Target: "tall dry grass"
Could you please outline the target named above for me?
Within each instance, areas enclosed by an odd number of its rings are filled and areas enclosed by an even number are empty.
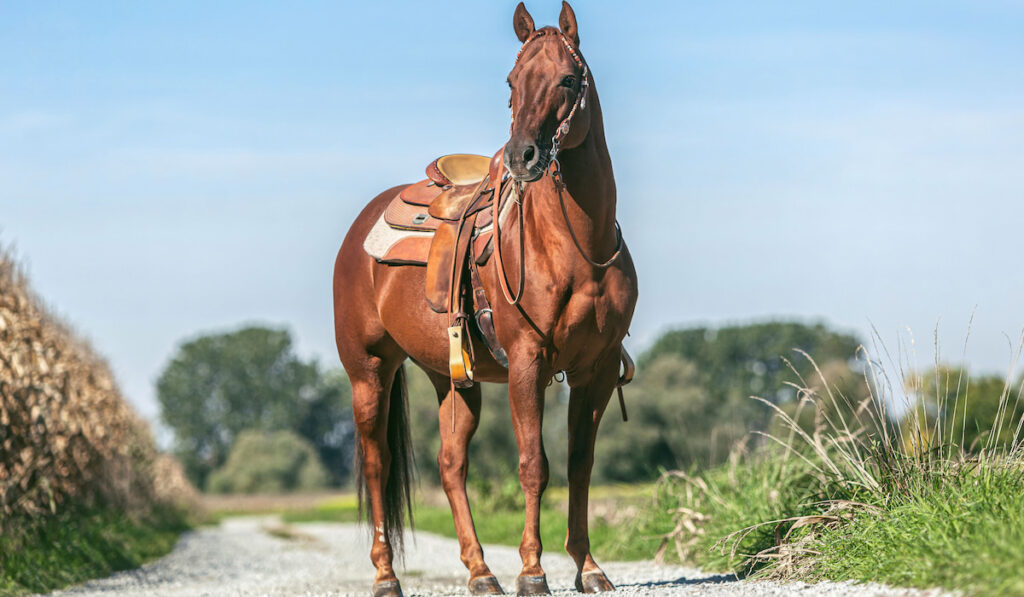
[[[149,429],[124,400],[107,363],[46,308],[30,288],[9,250],[0,247],[0,533],[55,513],[69,506],[111,506],[129,514],[145,512],[155,504],[183,504],[195,499],[194,492],[176,462],[158,453]]]
[[[760,435],[757,450],[740,446],[727,466],[691,474],[675,470],[662,476],[652,514],[638,528],[663,533],[659,557],[673,556],[711,567],[786,579],[873,580],[908,586],[942,586],[980,595],[1024,594],[1024,483],[1024,402],[1018,369],[1024,338],[1011,348],[1010,361],[992,418],[970,441],[965,434],[967,414],[975,403],[987,405],[991,395],[974,391],[968,370],[943,366],[937,340],[934,360],[923,368],[917,363],[913,337],[902,339],[895,354],[890,353],[877,335],[872,359],[864,348],[859,355],[863,376],[855,398],[840,391],[840,385],[815,365],[813,379],[803,379],[794,370],[798,404],[782,406],[763,400],[776,414],[774,427]],[[996,377],[982,376],[973,381],[989,383]],[[809,354],[797,355],[814,364]]]

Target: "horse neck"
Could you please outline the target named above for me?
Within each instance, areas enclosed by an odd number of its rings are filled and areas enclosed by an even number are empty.
[[[593,89],[588,98],[587,110],[592,110],[588,134],[580,145],[559,152],[558,157],[566,189],[563,196],[570,222],[582,247],[592,259],[603,260],[615,250],[617,244],[616,219],[616,191],[611,161],[606,144],[599,99]],[[562,214],[557,191],[550,177],[546,177],[536,183],[540,196],[531,201],[526,213],[534,212],[527,226],[534,225],[545,235],[552,234],[572,242]],[[569,254],[579,258],[574,247]]]

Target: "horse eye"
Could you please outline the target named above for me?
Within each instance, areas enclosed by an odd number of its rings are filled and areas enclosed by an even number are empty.
[[[560,85],[564,87],[570,88],[574,87],[575,81],[575,77],[572,75],[567,75],[561,81]]]

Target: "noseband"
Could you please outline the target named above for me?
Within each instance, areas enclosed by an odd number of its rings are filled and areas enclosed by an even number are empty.
[[[623,246],[621,229],[617,221],[615,223],[617,242],[615,251],[605,262],[597,262],[588,256],[580,243],[569,218],[564,196],[565,185],[557,156],[562,142],[569,133],[571,122],[577,111],[585,109],[587,92],[589,87],[588,68],[566,36],[559,31],[559,37],[573,60],[582,71],[580,90],[569,113],[559,124],[552,138],[549,173],[558,194],[562,214],[574,244],[581,256],[592,266],[599,269],[605,269],[614,263],[621,254]],[[495,234],[494,238],[496,262],[499,272],[499,285],[508,303],[515,306],[522,297],[524,286],[525,266],[524,255],[523,204],[520,200],[523,190],[524,183],[512,181],[512,192],[511,199],[519,205],[518,213],[519,241],[519,277],[517,293],[513,294],[505,270],[501,254],[500,212],[501,208],[501,184],[503,177],[500,173],[495,185],[494,214],[493,218]],[[538,38],[547,34],[549,30],[542,29],[537,31],[523,43],[516,57],[516,65],[528,44]],[[515,111],[512,107],[510,131],[511,134],[515,119]]]

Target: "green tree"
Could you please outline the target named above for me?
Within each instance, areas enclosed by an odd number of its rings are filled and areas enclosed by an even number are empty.
[[[603,420],[597,442],[595,458],[595,479],[600,482],[627,482],[653,478],[662,469],[689,468],[693,466],[708,466],[725,460],[733,446],[747,435],[750,421],[760,417],[760,406],[749,398],[729,397],[717,403],[707,388],[701,385],[699,372],[695,364],[675,354],[663,354],[646,365],[633,386],[627,387],[625,395],[629,414],[629,422],[623,422],[613,401]]]
[[[959,367],[945,366],[931,369],[922,374],[905,379],[907,391],[920,397],[922,406],[904,414],[901,421],[904,428],[904,437],[909,442],[919,442],[930,447],[952,443],[968,451],[977,451],[987,446],[1004,447],[1013,441],[1024,413],[1021,389],[1024,385],[1024,377],[1009,385],[1004,377],[996,375],[971,376],[967,370]]]
[[[750,396],[759,396],[793,411],[797,391],[788,384],[800,381],[783,359],[787,359],[809,385],[816,378],[814,365],[793,350],[798,349],[829,365],[830,373],[843,369],[843,380],[854,377],[847,363],[853,358],[860,343],[854,336],[835,332],[821,324],[807,325],[789,321],[717,328],[700,327],[667,332],[638,359],[639,368],[636,381],[625,389],[631,421],[623,424],[611,406],[598,434],[594,480],[626,482],[654,478],[660,469],[713,466],[726,460],[731,450],[753,430],[770,430],[774,411]],[[801,412],[801,422],[813,426],[813,410]]]
[[[853,358],[860,343],[855,336],[832,331],[821,323],[810,325],[797,322],[769,322],[763,323],[715,328],[700,327],[671,331],[661,336],[639,360],[641,366],[650,363],[663,354],[675,354],[694,364],[698,372],[700,383],[711,392],[714,400],[737,395],[745,397],[755,394],[780,404],[794,398],[794,390],[785,383],[794,381],[794,376],[783,360],[788,359],[803,378],[808,379],[814,372],[813,365],[794,351],[801,350],[812,356],[819,364],[834,360],[848,361]]]
[[[353,467],[355,450],[355,429],[351,409],[351,386],[343,370],[339,368],[329,370],[321,374],[316,363],[310,363],[320,376],[320,383],[307,401],[303,401],[299,406],[303,408],[303,417],[295,430],[301,436],[309,440],[317,451],[320,459],[328,471],[333,485],[339,485],[350,479]]]
[[[348,384],[338,377],[324,376],[316,363],[303,361],[294,354],[291,336],[286,330],[257,327],[248,327],[229,333],[204,335],[183,343],[160,375],[156,385],[162,420],[174,431],[176,452],[192,481],[202,488],[211,471],[223,465],[238,434],[245,430],[293,430],[306,437],[318,451],[337,481],[347,472],[352,440]]]

